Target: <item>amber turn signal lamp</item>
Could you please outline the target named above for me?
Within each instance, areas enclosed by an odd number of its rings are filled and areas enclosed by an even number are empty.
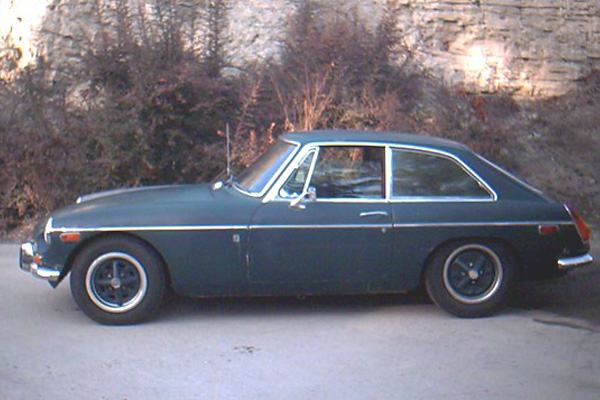
[[[582,241],[585,243],[589,242],[591,235],[591,230],[580,215],[577,212],[567,205],[564,205],[569,213],[575,224],[579,235]]]
[[[539,233],[542,235],[547,235],[554,234],[559,232],[559,227],[556,225],[540,225],[538,228]]]
[[[76,232],[65,232],[60,235],[60,239],[61,241],[66,243],[77,242],[79,241],[81,237],[80,233]]]

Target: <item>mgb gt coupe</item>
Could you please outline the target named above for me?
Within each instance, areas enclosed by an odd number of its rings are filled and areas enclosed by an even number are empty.
[[[241,175],[203,184],[130,188],[81,196],[76,203],[52,213],[37,225],[31,241],[21,246],[20,267],[56,287],[70,273],[71,292],[77,305],[88,317],[103,324],[134,324],[153,316],[167,287],[179,295],[196,297],[349,294],[371,294],[412,291],[423,283],[432,301],[446,311],[460,317],[481,317],[495,313],[506,303],[514,280],[558,277],[570,269],[592,263],[589,248],[590,229],[571,207],[560,204],[458,143],[439,138],[390,132],[323,131],[284,134]]]

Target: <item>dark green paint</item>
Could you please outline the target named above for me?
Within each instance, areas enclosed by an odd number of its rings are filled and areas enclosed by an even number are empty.
[[[441,139],[392,133],[322,132],[284,135],[284,139],[305,145],[314,142],[367,142],[426,147],[454,154],[476,171],[497,193],[498,201],[397,203],[373,202],[337,203],[326,202],[306,203],[305,209],[291,208],[288,201],[277,200],[263,203],[261,198],[248,196],[231,187],[213,188],[207,184],[157,187],[106,194],[54,212],[52,241],[50,246],[43,241],[44,222],[37,227],[34,237],[36,252],[42,255],[45,265],[67,272],[74,256],[80,248],[99,236],[121,231],[138,237],[150,244],[165,261],[174,288],[179,294],[195,296],[342,293],[408,291],[418,286],[427,259],[436,248],[450,241],[471,238],[501,241],[515,251],[522,268],[522,277],[536,278],[555,275],[557,257],[585,254],[590,248],[581,242],[568,214],[563,206],[522,185],[485,163],[462,145]],[[81,229],[82,241],[76,244],[60,243],[60,228]],[[544,236],[538,234],[538,223],[561,222],[560,233]],[[385,211],[387,216],[360,217],[360,212]],[[305,227],[319,225],[315,230]]]

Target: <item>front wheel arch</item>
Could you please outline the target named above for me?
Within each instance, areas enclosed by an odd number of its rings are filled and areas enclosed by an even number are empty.
[[[69,255],[66,261],[60,277],[59,282],[63,280],[71,271],[73,266],[74,261],[82,250],[96,241],[115,236],[125,238],[129,238],[143,243],[150,248],[161,260],[166,280],[166,284],[171,287],[172,281],[169,265],[166,260],[158,250],[148,241],[143,238],[133,234],[125,232],[111,232],[109,233],[99,233],[87,238],[78,244],[78,245]]]
[[[145,242],[130,235],[111,234],[99,237],[83,246],[73,260],[70,279],[72,295],[80,310],[97,322],[108,325],[126,325],[139,323],[152,316],[161,303],[166,285],[165,267],[161,258],[155,250]]]

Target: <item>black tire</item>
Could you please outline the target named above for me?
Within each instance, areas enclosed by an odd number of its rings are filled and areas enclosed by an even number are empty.
[[[509,250],[499,243],[480,241],[462,241],[448,244],[437,250],[426,267],[425,276],[425,284],[429,296],[434,303],[447,312],[456,316],[466,318],[476,318],[489,316],[495,313],[503,307],[508,299],[516,268],[514,258]]]
[[[161,258],[146,244],[129,236],[115,235],[99,239],[89,244],[78,254],[73,263],[70,279],[72,296],[81,310],[91,319],[105,325],[128,325],[140,323],[153,315],[160,304],[165,288],[165,274]]]

